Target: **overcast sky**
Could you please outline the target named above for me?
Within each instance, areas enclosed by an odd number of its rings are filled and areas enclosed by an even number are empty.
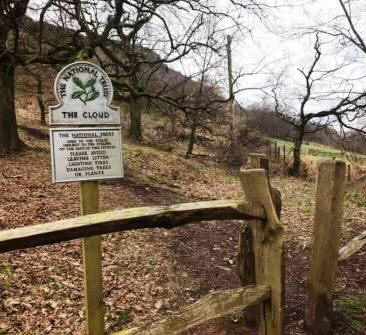
[[[298,104],[298,98],[304,90],[304,82],[298,68],[307,70],[314,58],[314,44],[315,34],[300,34],[308,27],[313,27],[319,25],[329,26],[329,22],[346,25],[343,18],[333,19],[342,14],[338,0],[315,0],[307,1],[295,0],[283,1],[267,0],[265,4],[279,5],[275,10],[268,9],[267,16],[264,21],[265,25],[253,16],[247,19],[247,23],[251,31],[236,36],[232,45],[234,68],[246,72],[250,72],[254,70],[260,70],[260,74],[246,77],[239,82],[238,89],[268,86],[278,74],[283,72],[284,85],[281,92],[288,104],[292,104],[295,109]],[[348,65],[343,70],[325,80],[316,87],[317,92],[324,93],[331,88],[339,90],[347,89],[344,78],[357,78],[365,74],[365,65],[364,56],[360,57],[354,50],[342,48],[339,44],[332,43],[329,37],[320,35],[320,39],[323,44],[321,48],[323,56],[318,68],[329,70],[344,63]],[[245,106],[262,101],[264,96],[262,91],[251,90],[240,93],[236,96],[239,103]],[[365,17],[365,6],[361,0],[353,0],[353,15],[361,33],[363,33],[365,25],[361,24]],[[325,107],[334,102],[330,101],[314,101],[308,108],[315,110],[321,106]],[[354,81],[355,88],[361,90],[365,83],[361,81]],[[226,76],[226,69],[222,69],[217,75]],[[175,68],[182,70],[182,66],[177,64]],[[186,63],[185,70],[191,68]]]
[[[263,76],[268,80],[284,70],[284,85],[282,94],[284,99],[293,100],[294,106],[298,105],[298,98],[304,91],[304,80],[298,69],[308,70],[314,59],[314,46],[315,38],[314,34],[300,34],[308,27],[323,26],[327,27],[331,22],[338,25],[345,25],[345,19],[339,18],[342,13],[338,0],[297,1],[291,0],[292,6],[283,6],[274,11],[269,24],[269,29],[258,25],[258,29],[254,29],[252,41],[248,38],[246,43],[236,43],[236,67],[245,66],[241,60],[240,54],[245,54],[244,59],[258,59],[265,58],[264,63],[268,72],[274,75]],[[326,93],[329,89],[341,90],[349,88],[349,84],[345,84],[344,78],[357,78],[365,74],[364,56],[359,58],[352,48],[344,48],[327,36],[320,34],[322,57],[318,66],[318,70],[330,70],[344,64],[344,68],[332,76],[315,86],[318,93]],[[359,24],[364,17],[360,1],[354,1],[353,14],[361,33],[364,25]],[[259,98],[261,94],[244,94],[238,95],[238,100],[246,105]],[[318,100],[308,106],[315,110],[322,105],[326,108],[327,102]],[[354,81],[354,88],[361,90],[363,85],[362,81]],[[264,78],[260,76],[256,82],[259,84]],[[333,104],[332,100],[327,103]]]

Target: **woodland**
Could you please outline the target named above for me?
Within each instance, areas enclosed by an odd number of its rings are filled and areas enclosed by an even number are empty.
[[[228,0],[224,1],[200,0],[2,0],[0,8],[0,251],[7,230],[80,217],[80,191],[78,182],[52,183],[49,107],[58,104],[54,90],[55,78],[61,69],[73,62],[84,61],[96,64],[108,74],[114,88],[113,105],[120,109],[122,128],[123,179],[99,180],[100,212],[147,206],[162,206],[191,202],[225,200],[231,201],[250,200],[243,186],[241,168],[266,168],[273,203],[277,191],[282,200],[282,212],[277,212],[283,228],[283,301],[284,311],[283,334],[366,334],[366,238],[366,98],[364,65],[366,58],[366,5],[359,0],[335,0],[332,4],[335,15],[326,18],[313,16],[308,8],[319,5],[319,1],[308,4],[283,0]],[[231,290],[245,286],[240,267],[240,248],[244,223],[227,219],[205,221],[171,229],[158,228],[113,232],[102,237],[104,331],[109,334],[135,334],[119,332],[170,317],[178,310],[220,290]],[[0,334],[95,334],[87,330],[83,276],[84,270],[81,238],[54,244],[0,253]],[[325,298],[328,304],[329,323],[322,329],[310,326],[305,314],[309,304],[308,291],[317,220],[320,165],[325,158],[335,164],[344,161],[345,174],[332,182],[343,183],[339,195],[342,204],[333,220],[341,223],[338,250],[357,240],[358,248],[343,257],[332,256],[337,270],[330,296]],[[252,62],[239,56],[247,37],[260,46],[261,41],[256,39],[255,30],[268,32],[285,41],[307,41],[309,48],[291,72],[281,58],[275,65],[264,56]],[[199,335],[264,334],[252,316],[253,310],[241,308],[186,330],[182,334]],[[293,10],[307,16],[306,24],[281,27],[274,23],[284,10],[288,14]],[[252,153],[268,157],[267,166],[252,166],[250,158]]]

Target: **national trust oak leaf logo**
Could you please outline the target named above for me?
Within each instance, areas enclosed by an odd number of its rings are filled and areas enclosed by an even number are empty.
[[[94,77],[91,78],[87,80],[85,84],[76,76],[75,75],[72,79],[74,84],[78,87],[78,90],[73,92],[71,96],[72,99],[78,99],[84,103],[84,105],[86,105],[88,101],[92,101],[98,98],[100,94],[96,89],[95,86],[96,82],[96,78]]]

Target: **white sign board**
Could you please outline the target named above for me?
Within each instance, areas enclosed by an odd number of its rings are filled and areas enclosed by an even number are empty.
[[[122,150],[121,128],[117,127],[115,128],[58,128],[50,129],[52,168],[53,182],[64,182],[94,180],[118,178],[123,177]]]
[[[54,87],[56,97],[59,103],[57,106],[51,106],[49,110],[50,118],[50,125],[120,125],[120,117],[119,108],[111,106],[113,95],[113,86],[109,77],[100,67],[88,62],[76,62],[64,67],[59,73],[55,81]]]

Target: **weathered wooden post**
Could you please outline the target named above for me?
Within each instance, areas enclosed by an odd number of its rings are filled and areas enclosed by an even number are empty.
[[[253,231],[253,226],[254,222],[250,221],[244,221],[239,228],[239,242],[238,265],[238,273],[242,285],[245,286],[256,283],[255,254]],[[269,185],[269,159],[263,154],[252,154],[248,154],[246,169],[264,169],[266,173],[268,185]],[[275,208],[277,215],[280,216],[281,208],[281,195],[279,191],[269,186],[270,192]],[[259,315],[260,311],[256,305],[255,307],[248,308],[246,312],[246,319],[250,322],[255,323],[253,322],[259,323]]]
[[[347,167],[348,167],[348,169],[347,180],[350,181],[351,181],[351,166],[349,163]]]
[[[240,178],[245,195],[248,200],[252,202],[261,204],[265,209],[267,215],[267,219],[263,221],[259,220],[250,221],[248,224],[252,231],[252,248],[254,256],[254,260],[255,274],[254,279],[256,285],[265,284],[271,286],[271,299],[260,304],[258,313],[259,335],[282,335],[284,330],[284,260],[283,245],[284,231],[277,214],[275,204],[272,199],[271,191],[266,171],[262,169],[255,169],[249,170],[241,169],[240,174]]]
[[[277,142],[274,142],[274,160],[277,161]]]
[[[255,283],[255,266],[253,248],[253,234],[251,226],[249,221],[245,221],[240,224],[239,231],[239,241],[238,264],[238,271],[239,277],[241,281],[242,286],[246,286]],[[247,162],[246,169],[264,169],[268,176],[269,165],[269,161],[264,154],[260,154],[250,153],[247,158]],[[256,309],[252,308],[247,315],[250,322],[255,320]]]
[[[93,214],[99,212],[99,203],[98,180],[119,178],[123,177],[122,154],[122,143],[119,108],[111,106],[113,95],[113,88],[110,78],[102,69],[91,63],[82,61],[67,65],[59,73],[55,82],[55,92],[59,105],[50,107],[50,126],[68,126],[68,128],[51,128],[50,133],[53,183],[80,181],[81,209],[81,215]],[[97,236],[83,238],[83,254],[87,335],[104,335],[104,312],[102,282],[101,251],[101,237]]]
[[[258,168],[265,169],[267,172],[268,175],[269,171],[269,161],[267,157],[263,154],[249,153],[247,159],[247,163],[246,168],[251,169]]]
[[[286,163],[286,148],[284,144],[283,149],[283,165],[287,164]]]
[[[314,222],[310,271],[306,298],[305,321],[306,328],[314,335],[332,334],[331,327],[332,300],[336,276],[337,261],[338,261],[341,227],[343,219],[343,208],[346,170],[346,166],[345,162],[338,160],[323,161],[319,164]]]
[[[255,284],[255,259],[253,245],[253,231],[249,221],[244,221],[239,226],[239,247],[237,265],[238,273],[242,286],[253,285]],[[268,176],[269,172],[269,159],[263,154],[250,153],[248,154],[246,168],[249,169],[264,169]],[[259,310],[256,306],[247,308],[246,317],[247,321],[253,324],[258,323],[258,318]]]
[[[95,334],[95,335],[104,334],[104,309],[103,298],[102,275],[102,267],[101,262],[102,258],[101,249],[101,236],[91,236],[93,237],[83,238],[83,250],[84,282],[85,300],[87,325],[88,329],[88,335]],[[80,183],[81,214],[84,215],[99,213],[99,190],[97,181],[85,181]]]

